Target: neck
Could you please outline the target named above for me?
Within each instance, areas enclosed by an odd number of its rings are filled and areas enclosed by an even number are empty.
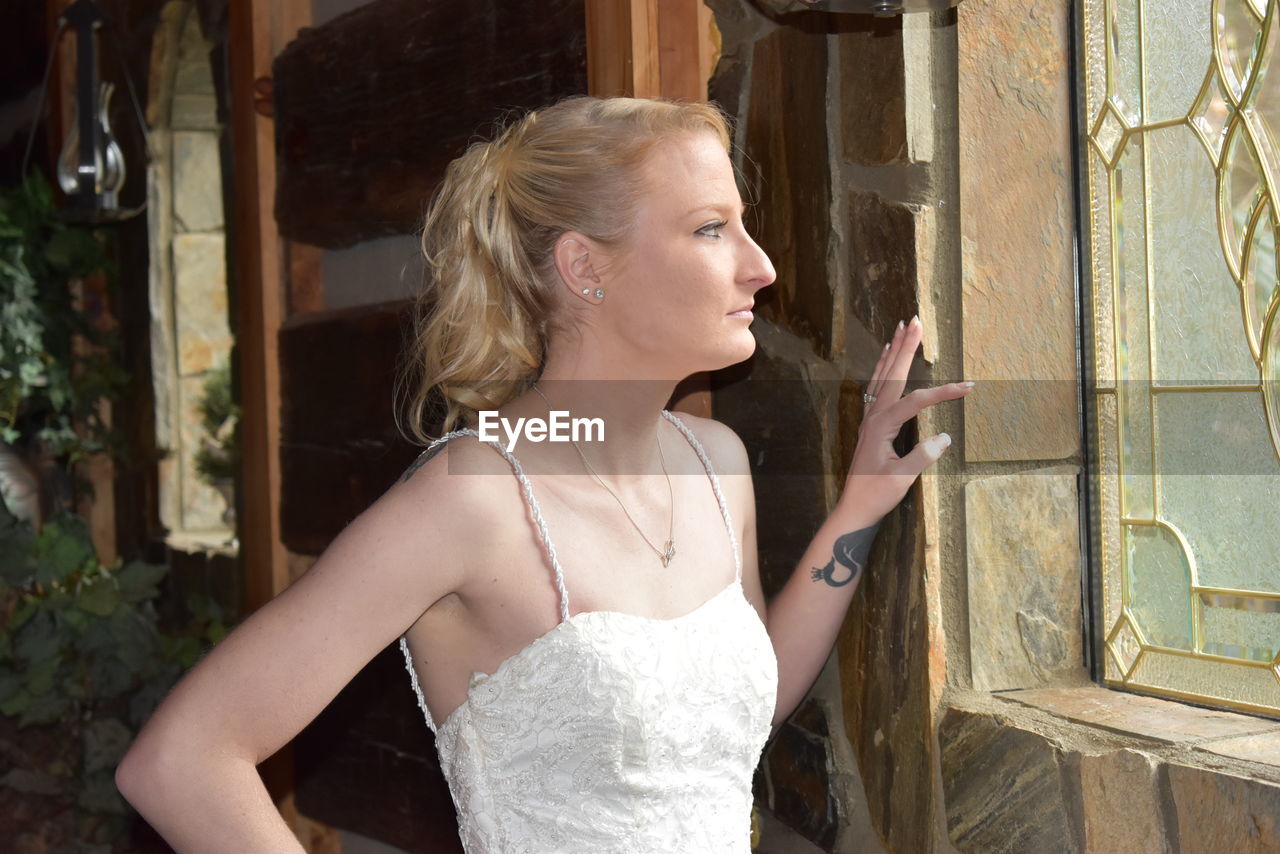
[[[638,376],[635,371],[612,370],[604,360],[585,358],[580,352],[561,358],[553,351],[549,355],[537,387],[543,395],[531,390],[502,409],[518,416],[546,418],[549,409],[567,411],[570,418],[600,419],[604,426],[604,439],[600,441],[578,441],[578,449],[602,478],[619,483],[636,475],[661,474],[662,467],[658,446],[663,409],[675,389],[676,379]],[[557,445],[543,444],[549,465],[557,466],[560,472],[583,472],[582,461],[571,444]]]

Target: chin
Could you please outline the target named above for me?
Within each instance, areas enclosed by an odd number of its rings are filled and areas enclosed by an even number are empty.
[[[703,371],[714,371],[729,367],[747,360],[754,354],[757,344],[754,336],[746,329],[740,335],[736,335],[717,349],[716,353],[707,360],[710,364],[706,367],[698,368]]]

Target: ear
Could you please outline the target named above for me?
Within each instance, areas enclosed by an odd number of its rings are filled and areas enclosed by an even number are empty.
[[[595,269],[602,255],[595,242],[581,233],[570,231],[559,236],[553,248],[553,256],[556,268],[563,283],[574,297],[592,304],[599,304],[602,300],[594,295],[600,286],[601,278]]]

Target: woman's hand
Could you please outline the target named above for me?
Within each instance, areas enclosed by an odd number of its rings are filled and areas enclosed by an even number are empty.
[[[881,519],[896,506],[922,471],[938,459],[950,444],[950,437],[945,433],[923,440],[905,457],[898,457],[892,445],[903,424],[925,408],[941,401],[962,397],[972,390],[972,384],[952,383],[931,388],[918,389],[902,396],[911,363],[922,336],[922,328],[917,317],[905,326],[900,323],[893,339],[882,353],[867,386],[867,392],[876,398],[866,404],[851,465],[841,503],[855,502],[865,518]]]

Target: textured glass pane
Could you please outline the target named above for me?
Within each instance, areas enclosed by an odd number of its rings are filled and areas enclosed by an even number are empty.
[[[1256,123],[1265,133],[1267,140],[1263,145],[1264,150],[1276,151],[1275,141],[1277,132],[1280,132],[1280,56],[1276,46],[1280,36],[1280,21],[1273,22],[1268,45],[1259,70],[1260,80],[1254,85],[1251,103],[1260,121]]]
[[[1132,127],[1141,123],[1141,60],[1138,36],[1138,0],[1113,0],[1109,5],[1109,23],[1111,63],[1110,68],[1110,93],[1112,101]]]
[[[1084,0],[1084,12],[1085,74],[1086,83],[1085,90],[1086,105],[1085,116],[1096,116],[1101,108],[1106,95],[1106,72],[1105,55],[1107,48],[1104,6],[1105,0]]]
[[[1273,295],[1264,325],[1261,356],[1262,380],[1261,385],[1274,454],[1280,459],[1280,287]]]
[[[1221,78],[1215,70],[1210,75],[1203,90],[1189,115],[1192,124],[1197,128],[1210,156],[1211,161],[1216,168],[1219,161],[1226,132],[1233,113],[1233,108],[1226,94]]]
[[[1260,342],[1267,309],[1277,285],[1276,250],[1276,230],[1271,226],[1270,203],[1259,214],[1249,250],[1245,271],[1245,297],[1251,313],[1250,330],[1255,345]]]
[[[1132,630],[1127,619],[1122,619],[1115,629],[1109,646],[1109,650],[1122,674],[1127,674],[1136,662],[1141,651],[1141,646],[1137,636]]]
[[[1228,699],[1257,706],[1280,708],[1280,684],[1268,668],[1243,665],[1235,665],[1184,656],[1147,652],[1130,675],[1130,684],[1159,687],[1185,695],[1193,695],[1210,698]]]
[[[1101,552],[1103,615],[1103,625],[1111,625],[1121,615],[1121,538],[1119,518],[1116,509],[1119,505],[1119,480],[1117,472],[1115,452],[1116,400],[1113,394],[1100,394],[1096,396],[1099,437],[1099,500],[1103,509],[1101,515]]]
[[[1157,394],[1156,407],[1161,516],[1179,529],[1191,548],[1200,586],[1280,592],[1280,526],[1276,522],[1280,499],[1280,467],[1271,448],[1259,393],[1253,391],[1201,392]]]
[[[1155,314],[1155,382],[1162,384],[1189,384],[1207,381],[1254,382],[1257,369],[1243,336],[1238,289],[1223,261],[1216,226],[1215,177],[1201,144],[1186,124],[1151,130],[1145,135],[1151,160],[1151,174],[1161,176],[1150,187],[1152,247],[1152,304]]]
[[[1143,0],[1143,37],[1145,48],[1144,72],[1146,79],[1147,105],[1146,123],[1151,123],[1177,118],[1186,115],[1200,88],[1211,57],[1211,31],[1212,17],[1210,0]]]
[[[1117,288],[1117,392],[1119,408],[1123,514],[1134,518],[1154,518],[1150,429],[1148,305],[1142,143],[1140,138],[1133,138],[1126,144],[1113,175],[1113,250],[1116,256]]]
[[[1237,118],[1228,131],[1223,168],[1223,188],[1221,200],[1224,205],[1220,211],[1221,223],[1231,262],[1238,270],[1243,252],[1243,246],[1245,233],[1264,191],[1262,170],[1244,127],[1242,116]]]
[[[1089,196],[1091,223],[1093,285],[1093,305],[1095,316],[1095,381],[1098,388],[1115,388],[1115,357],[1114,299],[1112,270],[1111,221],[1111,205],[1106,168],[1097,152],[1090,149],[1088,160],[1091,172]]]
[[[1220,0],[1220,11],[1216,21],[1215,34],[1218,52],[1229,89],[1238,101],[1242,96],[1258,50],[1261,27],[1261,23],[1247,0]]]
[[[1212,654],[1267,663],[1271,662],[1280,650],[1280,602],[1249,597],[1223,595],[1201,594],[1203,621],[1203,651]]]
[[[1181,547],[1176,538],[1163,528],[1152,525],[1125,525],[1123,531],[1129,609],[1143,637],[1148,644],[1188,650],[1192,649],[1192,632],[1190,595],[1191,573]]]

